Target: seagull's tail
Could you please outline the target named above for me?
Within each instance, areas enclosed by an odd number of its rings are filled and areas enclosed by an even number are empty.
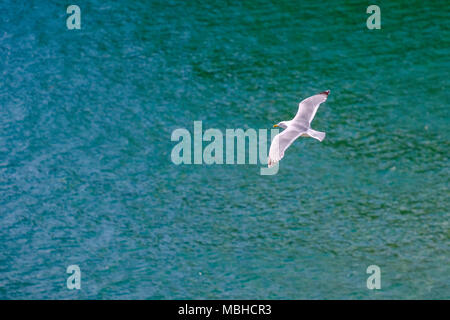
[[[312,129],[308,129],[306,133],[307,135],[320,141],[320,142],[325,138],[326,134],[327,133],[323,132],[316,131]]]

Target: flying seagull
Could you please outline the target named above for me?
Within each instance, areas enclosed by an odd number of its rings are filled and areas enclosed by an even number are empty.
[[[291,121],[281,121],[273,127],[280,127],[285,129],[284,131],[276,135],[273,140],[269,149],[268,166],[270,168],[283,158],[285,150],[300,136],[311,137],[321,141],[325,138],[325,133],[313,130],[310,125],[321,103],[325,102],[331,90],[327,90],[316,95],[310,97],[300,102],[297,114]]]

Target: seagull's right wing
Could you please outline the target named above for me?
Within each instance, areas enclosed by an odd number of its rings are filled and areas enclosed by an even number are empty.
[[[290,129],[289,127],[282,132],[276,135],[272,141],[269,151],[268,164],[269,169],[284,157],[284,151],[305,131],[300,131],[291,127]]]
[[[326,102],[327,98],[330,91],[328,90],[318,94],[307,98],[300,102],[298,111],[296,115],[293,120],[294,121],[302,122],[310,124],[314,117],[321,103]]]

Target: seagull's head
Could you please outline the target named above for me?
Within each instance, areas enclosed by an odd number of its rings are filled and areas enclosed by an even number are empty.
[[[288,125],[286,121],[283,121],[279,122],[280,123],[274,125],[273,127],[287,128]]]

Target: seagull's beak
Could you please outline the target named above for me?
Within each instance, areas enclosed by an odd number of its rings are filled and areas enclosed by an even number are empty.
[[[274,125],[272,126],[274,127],[278,127],[278,125],[276,124]]]

